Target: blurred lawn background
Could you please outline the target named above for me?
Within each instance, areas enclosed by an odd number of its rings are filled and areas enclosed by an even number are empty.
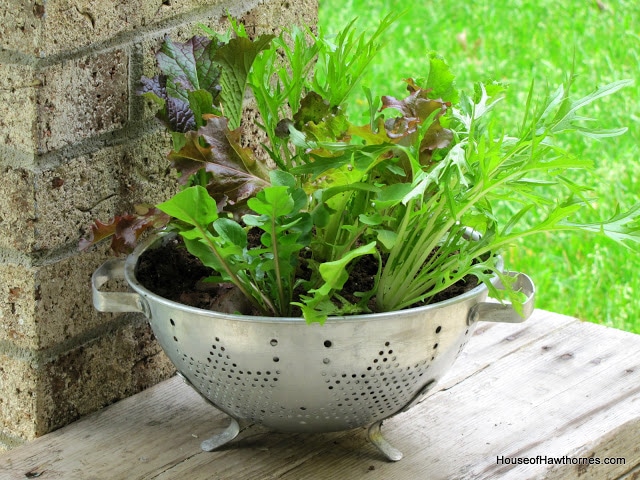
[[[624,136],[596,141],[576,136],[568,139],[568,147],[576,154],[592,160],[596,166],[595,175],[589,182],[597,185],[598,203],[596,212],[590,212],[590,217],[597,220],[613,213],[617,204],[627,208],[639,200],[640,178],[640,5],[637,0],[474,0],[420,0],[412,2],[389,0],[370,2],[363,0],[320,0],[320,27],[327,33],[335,32],[356,16],[358,27],[373,31],[384,14],[409,9],[386,35],[387,44],[363,82],[375,95],[388,94],[405,97],[403,78],[425,76],[425,53],[433,49],[446,59],[457,78],[458,87],[471,92],[476,81],[498,80],[509,84],[508,96],[498,109],[517,123],[521,120],[526,96],[533,79],[540,97],[563,82],[575,62],[574,96],[584,96],[600,85],[623,79],[635,79],[634,85],[598,102],[585,114],[597,118],[601,128],[629,127]],[[607,239],[586,234],[530,237],[506,253],[508,268],[530,274],[537,286],[537,307],[640,334],[640,256]]]

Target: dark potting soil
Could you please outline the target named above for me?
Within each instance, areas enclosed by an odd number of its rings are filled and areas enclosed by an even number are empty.
[[[146,288],[164,298],[194,307],[228,313],[240,313],[246,315],[260,315],[232,284],[208,282],[204,280],[213,275],[214,271],[204,265],[187,251],[180,239],[177,237],[156,248],[146,250],[139,259],[136,271],[137,280]],[[378,261],[371,256],[361,256],[351,265],[350,276],[341,294],[345,299],[357,302],[354,292],[366,292],[372,288],[378,267]],[[455,284],[432,299],[430,303],[442,301],[464,293],[478,285],[477,279],[472,275],[468,278]],[[300,311],[293,312],[293,316],[301,316]],[[374,306],[374,298],[369,305]],[[425,305],[421,303],[412,306]]]

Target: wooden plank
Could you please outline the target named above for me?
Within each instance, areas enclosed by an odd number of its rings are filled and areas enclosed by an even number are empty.
[[[28,472],[40,479],[220,479],[235,478],[270,479],[338,478],[405,479],[548,478],[552,480],[582,478],[634,478],[640,455],[637,438],[640,425],[640,336],[577,321],[570,318],[539,311],[525,324],[481,324],[461,357],[436,392],[415,408],[386,422],[382,432],[406,457],[398,463],[389,463],[367,442],[365,430],[313,435],[272,433],[258,427],[247,428],[237,439],[217,452],[202,452],[198,445],[215,430],[226,427],[227,420],[176,377],[64,428],[0,456],[0,479],[23,479]],[[497,456],[563,456],[626,457],[626,466],[590,466],[579,471],[576,466],[496,465]]]
[[[619,480],[639,480],[640,478],[640,465],[639,465],[629,472],[618,479]]]
[[[226,426],[222,415],[204,402],[196,393],[174,377],[143,392],[86,417],[70,425],[8,452],[0,457],[0,479],[23,479],[31,471],[31,478],[50,479],[122,479],[141,478],[143,474],[162,471],[200,451],[200,438],[214,429]]]
[[[576,322],[523,348],[448,389],[438,392],[415,409],[388,422],[385,431],[389,439],[406,454],[401,470],[390,464],[375,464],[375,473],[366,478],[423,478],[427,473],[430,479],[533,479],[618,478],[640,463],[640,450],[638,446],[638,423],[640,416],[640,337],[594,325],[581,324]],[[600,457],[626,457],[626,466],[566,466],[550,468],[545,465],[497,465],[497,457],[564,457],[578,454]],[[347,458],[333,466],[345,478],[356,478],[362,471]],[[309,478],[320,463],[315,461],[306,463],[293,474],[282,478]],[[614,446],[609,443],[613,437],[620,439]]]
[[[224,450],[197,455],[153,478],[159,480],[172,480],[177,478],[214,479],[270,479],[285,478],[291,472],[295,472],[301,467],[311,462],[318,467],[312,474],[312,478],[321,479],[347,478],[342,476],[340,471],[331,468],[332,461],[346,459],[368,465],[372,459],[380,461],[379,453],[368,443],[363,428],[355,431],[324,434],[289,434],[269,432],[256,428],[251,428]]]
[[[469,343],[461,353],[455,364],[448,374],[440,381],[437,390],[446,389],[507,356],[531,343],[571,324],[581,322],[575,318],[540,310],[536,310],[532,316],[525,322],[516,324],[481,322],[476,329]]]

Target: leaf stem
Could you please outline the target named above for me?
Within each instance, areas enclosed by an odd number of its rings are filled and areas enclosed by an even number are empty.
[[[202,238],[206,241],[208,246],[223,267],[225,272],[229,277],[232,282],[254,306],[265,313],[271,313],[273,316],[277,315],[277,311],[267,296],[264,295],[253,283],[249,281],[248,284],[254,292],[258,293],[260,299],[264,302],[265,306],[258,302],[257,298],[247,290],[244,283],[236,274],[228,264],[223,256],[219,253],[215,244],[209,237],[209,232],[199,224],[196,223],[195,226],[198,230]]]

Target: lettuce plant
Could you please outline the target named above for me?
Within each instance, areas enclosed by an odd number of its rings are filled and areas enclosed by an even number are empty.
[[[216,273],[208,281],[233,283],[263,315],[288,316],[298,307],[308,322],[323,321],[328,315],[391,311],[427,303],[456,283],[477,279],[488,286],[492,294],[518,304],[521,296],[501,272],[499,252],[520,237],[566,230],[585,230],[604,235],[633,249],[640,240],[640,204],[623,213],[617,209],[607,221],[577,222],[577,213],[590,209],[597,200],[576,179],[592,165],[562,148],[562,135],[576,134],[599,139],[623,134],[626,129],[600,130],[579,113],[595,101],[630,84],[625,80],[606,85],[579,99],[571,97],[571,77],[543,100],[537,100],[532,86],[519,124],[502,124],[497,110],[506,90],[499,83],[478,84],[470,94],[457,90],[450,67],[434,52],[425,58],[423,77],[405,79],[406,97],[374,96],[369,88],[362,87],[367,102],[360,123],[350,119],[359,106],[352,95],[363,72],[381,47],[385,32],[396,16],[390,14],[370,37],[356,30],[353,22],[332,38],[296,26],[277,37],[266,35],[250,40],[241,25],[234,24],[228,39],[196,37],[180,45],[167,38],[157,55],[160,74],[152,79],[143,78],[140,93],[158,104],[158,116],[172,136],[173,147],[167,158],[180,174],[181,192],[159,205],[139,207],[136,214],[119,216],[108,223],[95,222],[84,247],[111,236],[113,250],[129,252],[143,231],[159,229],[178,232],[188,250]],[[252,98],[260,113],[259,127],[264,131],[263,155],[242,146],[244,98]],[[344,292],[355,263],[365,260],[372,267],[371,280],[361,291]],[[504,278],[505,293],[496,292],[489,280],[496,275]],[[508,205],[514,214],[501,223],[495,208]],[[249,242],[248,233],[260,240]]]

